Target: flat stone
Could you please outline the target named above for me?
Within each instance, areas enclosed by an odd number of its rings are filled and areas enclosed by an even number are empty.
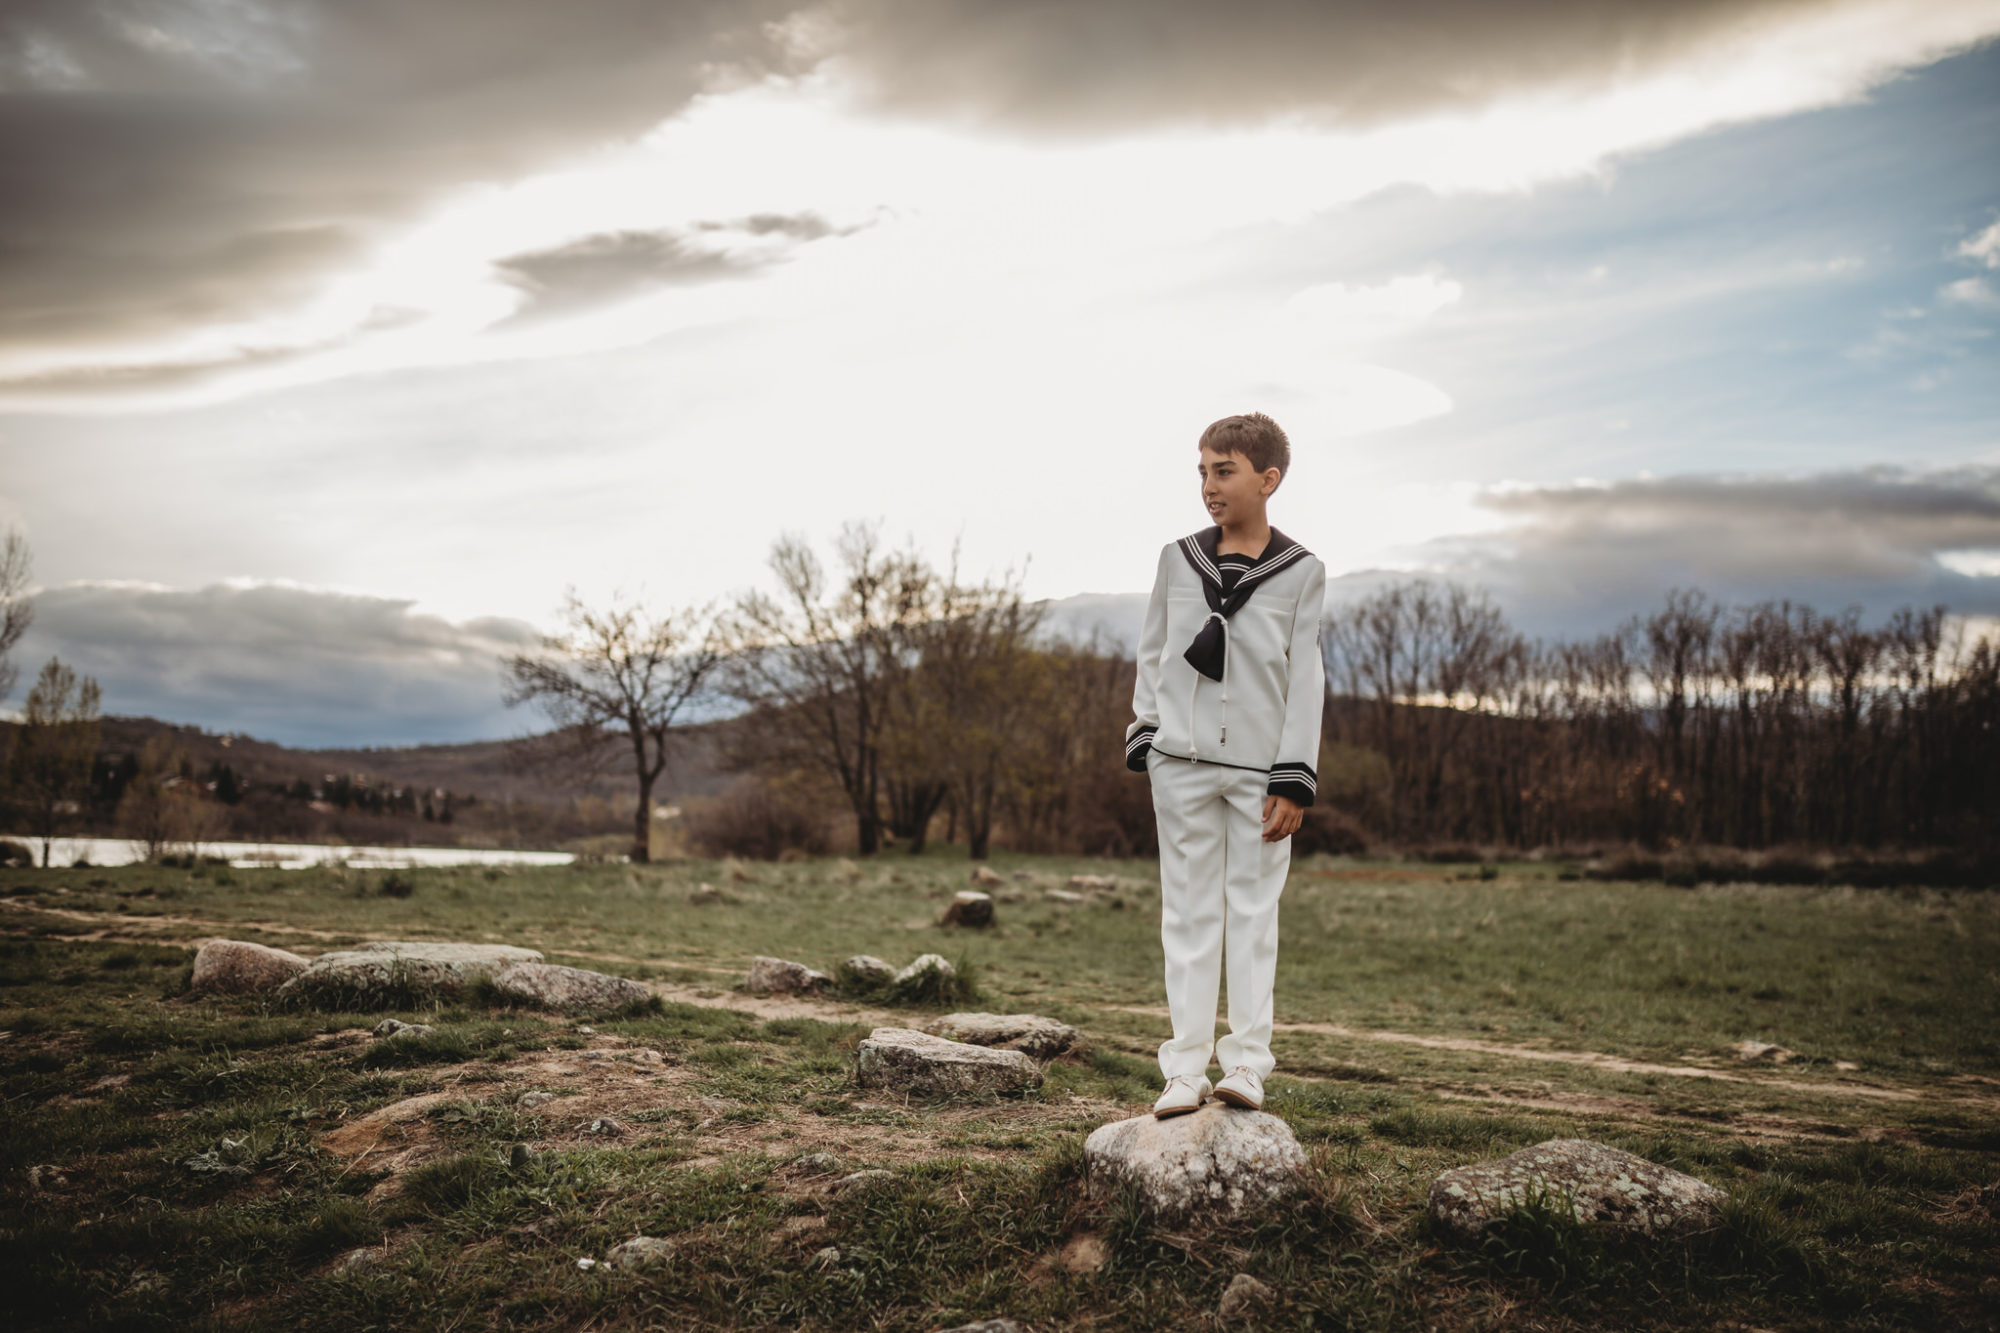
[[[744,985],[751,993],[770,994],[813,993],[824,989],[832,983],[833,977],[796,962],[763,956],[755,956]]]
[[[1788,1063],[1798,1058],[1795,1052],[1776,1044],[1747,1040],[1737,1044],[1734,1049],[1737,1059],[1747,1063],[1760,1063],[1781,1064]]]
[[[941,921],[942,925],[972,928],[986,928],[994,923],[994,901],[990,894],[974,890],[964,890],[955,894]]]
[[[544,1091],[530,1091],[522,1093],[517,1100],[517,1104],[521,1109],[528,1110],[537,1109],[554,1101],[555,1094]]]
[[[1003,878],[989,866],[981,865],[973,868],[969,877],[970,883],[983,888],[999,886],[1004,882]]]
[[[1707,1183],[1615,1148],[1585,1140],[1556,1138],[1503,1158],[1447,1171],[1436,1177],[1429,1190],[1429,1213],[1434,1226],[1444,1237],[1462,1242],[1475,1242],[1487,1229],[1522,1207],[1532,1195],[1543,1195],[1559,1205],[1567,1202],[1577,1221],[1632,1235],[1660,1236],[1713,1225],[1726,1194]]]
[[[544,961],[538,950],[488,944],[389,941],[370,943],[321,955],[277,990],[278,997],[324,1008],[381,1008],[412,1000],[459,998],[474,979],[491,976],[516,963]]]
[[[362,1247],[346,1251],[334,1264],[334,1270],[338,1272],[356,1272],[374,1268],[380,1265],[384,1256],[381,1250],[370,1247]]]
[[[599,972],[540,962],[513,963],[494,976],[493,985],[503,997],[565,1012],[579,1012],[620,1009],[648,1002],[653,992],[640,982]]]
[[[1018,1051],[974,1046],[906,1028],[878,1028],[860,1043],[857,1054],[857,1075],[860,1086],[886,1089],[922,1097],[1019,1092],[1041,1085],[1043,1075],[1032,1059]]]
[[[1225,1320],[1249,1317],[1268,1307],[1275,1298],[1276,1293],[1268,1286],[1247,1273],[1240,1273],[1234,1276],[1220,1299],[1216,1316]]]
[[[1073,1047],[1080,1033],[1073,1027],[1038,1015],[1026,1014],[998,1015],[983,1013],[955,1013],[930,1021],[923,1031],[951,1040],[980,1046],[1018,1050],[1037,1060],[1048,1060]]]
[[[893,1182],[896,1178],[896,1174],[890,1170],[876,1168],[862,1170],[851,1173],[831,1183],[828,1187],[829,1193],[846,1194],[856,1190],[871,1188],[877,1185]]]
[[[1232,1216],[1258,1210],[1291,1193],[1302,1182],[1307,1158],[1288,1125],[1276,1116],[1212,1102],[1194,1112],[1161,1120],[1148,1114],[1102,1126],[1088,1136],[1083,1149],[1091,1188],[1095,1194],[1130,1187],[1155,1216],[1177,1220],[1194,1214]]]
[[[922,954],[894,975],[893,984],[899,988],[920,984],[934,978],[939,982],[948,982],[956,979],[957,974],[954,965],[947,959],[935,953]]]
[[[1093,892],[1114,891],[1117,886],[1117,879],[1113,876],[1076,875],[1069,878],[1065,885],[1068,890],[1080,892]]]
[[[670,1242],[660,1238],[641,1235],[623,1242],[611,1249],[605,1260],[606,1266],[623,1271],[634,1271],[662,1264],[672,1259],[673,1247]]]
[[[244,994],[261,993],[277,989],[310,965],[310,960],[294,953],[254,943],[228,940],[210,940],[201,946],[195,957],[190,985],[196,991]]]
[[[376,1039],[383,1039],[402,1036],[414,1038],[432,1035],[435,1030],[431,1025],[405,1022],[392,1018],[381,1020],[371,1032]]]
[[[1064,889],[1047,889],[1044,896],[1051,902],[1068,905],[1084,904],[1087,900],[1084,894]]]
[[[840,966],[840,970],[845,977],[866,986],[888,985],[896,979],[897,969],[884,959],[870,955],[857,955],[847,958]]]

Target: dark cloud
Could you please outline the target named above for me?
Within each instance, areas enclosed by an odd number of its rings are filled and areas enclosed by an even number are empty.
[[[1435,542],[1428,552],[1442,570],[1491,588],[1524,628],[1540,633],[1584,633],[1609,628],[1631,614],[1652,610],[1673,587],[1696,587],[1732,603],[1785,598],[1834,613],[1853,605],[1876,617],[1902,605],[1942,605],[1962,614],[2000,615],[2000,577],[1958,573],[1938,558],[1958,551],[2000,551],[2000,468],[1970,467],[1931,473],[1882,468],[1791,478],[1692,476],[1498,492],[1485,501],[1512,522],[1501,535]]]
[[[755,58],[766,44],[759,25],[787,7],[761,0],[565,0],[236,0],[11,0],[0,15],[0,351],[85,346],[287,309],[326,276],[444,191],[472,182],[509,178],[591,146],[643,131],[683,106],[717,67]]]
[[[33,665],[53,654],[100,682],[107,712],[152,716],[299,745],[403,744],[493,738],[527,731],[535,719],[502,707],[499,660],[538,641],[534,628],[516,619],[486,618],[457,622],[412,612],[409,601],[275,585],[174,590],[137,585],[75,583],[39,593],[33,629],[15,651],[16,660]]]
[[[505,279],[526,293],[528,302],[512,320],[563,314],[642,296],[658,288],[744,275],[765,264],[691,246],[684,237],[670,231],[622,231],[586,237],[560,247],[508,257],[495,265]]]
[[[838,53],[868,77],[883,105],[921,113],[946,112],[1041,131],[1117,130],[1165,122],[1243,123],[1295,112],[1353,124],[1482,104],[1514,91],[1553,84],[1600,85],[1672,62],[1719,38],[1830,5],[1823,0],[1548,0],[1498,4],[1485,0],[1237,0],[1090,0],[835,0],[793,27],[802,53]]]

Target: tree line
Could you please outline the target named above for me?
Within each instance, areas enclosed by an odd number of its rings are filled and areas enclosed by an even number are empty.
[[[1459,843],[1522,849],[1613,842],[1647,847],[1816,845],[1859,849],[1991,845],[2000,799],[2000,650],[1939,609],[1900,611],[1879,626],[1785,602],[1729,607],[1691,590],[1672,593],[1661,609],[1589,640],[1534,641],[1512,629],[1488,594],[1446,581],[1412,578],[1330,612],[1323,641],[1329,693],[1317,807],[1299,841],[1302,850]],[[651,620],[630,605],[602,614],[571,604],[568,631],[510,662],[510,701],[548,707],[570,761],[629,763],[643,795],[631,853],[650,852],[649,794],[690,720],[728,713],[702,724],[738,780],[721,799],[689,809],[689,830],[707,850],[760,856],[829,846],[828,808],[839,808],[856,851],[921,850],[938,832],[983,859],[997,842],[1021,850],[1144,855],[1155,845],[1147,785],[1121,764],[1135,666],[1117,647],[1051,641],[1015,577],[976,581],[883,542],[878,527],[852,524],[835,541],[831,566],[800,538],[783,537],[771,551],[773,586],[716,607]]]

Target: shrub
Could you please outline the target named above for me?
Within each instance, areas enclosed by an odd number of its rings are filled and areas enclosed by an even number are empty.
[[[808,856],[825,854],[829,846],[827,821],[820,811],[792,789],[757,777],[743,777],[732,783],[721,796],[687,803],[683,822],[690,844],[701,856],[777,860],[789,853]]]
[[[397,872],[391,871],[385,875],[380,882],[377,891],[381,896],[401,899],[410,897],[414,893],[415,885],[413,880]]]
[[[31,849],[21,842],[11,839],[0,838],[0,867],[11,868],[32,868],[35,864],[35,858]]]
[[[1292,837],[1293,855],[1304,856],[1318,853],[1330,855],[1361,855],[1367,851],[1369,842],[1361,827],[1352,817],[1328,805],[1317,804],[1304,810],[1304,818],[1300,828]]]

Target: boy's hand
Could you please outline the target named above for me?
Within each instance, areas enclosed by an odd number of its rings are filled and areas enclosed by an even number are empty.
[[[1302,824],[1303,808],[1289,799],[1278,795],[1268,795],[1263,810],[1263,839],[1268,842],[1280,841],[1294,834]]]

